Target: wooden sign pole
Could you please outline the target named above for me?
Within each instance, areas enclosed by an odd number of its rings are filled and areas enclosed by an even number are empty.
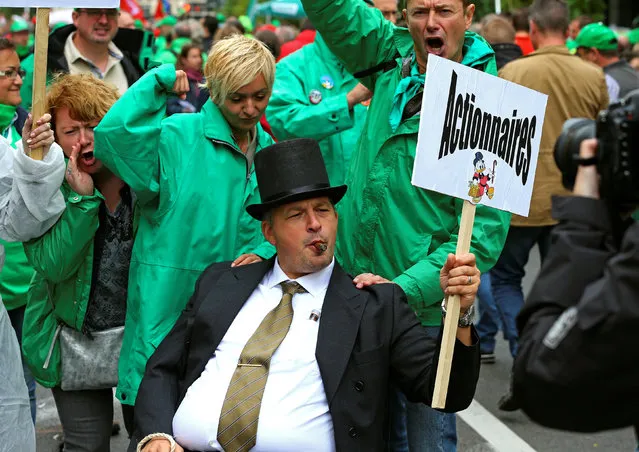
[[[456,338],[457,326],[460,314],[460,297],[457,295],[447,297],[446,305],[446,314],[435,383],[432,403],[432,407],[443,409],[445,406]],[[460,255],[469,252],[475,216],[476,206],[468,201],[464,201],[456,251],[456,255]]]
[[[47,70],[48,39],[49,33],[49,20],[50,8],[38,8],[37,13],[35,33],[34,68],[33,81],[32,114],[34,125],[37,120],[43,116],[46,111],[46,92]],[[42,160],[44,148],[39,148],[32,151],[30,156],[35,160]]]

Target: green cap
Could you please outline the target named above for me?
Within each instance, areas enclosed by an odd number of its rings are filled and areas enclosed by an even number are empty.
[[[238,16],[238,20],[244,28],[247,33],[251,33],[253,30],[253,25],[251,20],[248,16],[244,15],[239,17]]]
[[[618,42],[616,34],[609,28],[600,22],[598,23],[594,23],[584,26],[575,40],[577,47],[595,48],[599,50],[616,50],[618,47]]]
[[[171,50],[177,54],[181,52],[183,47],[192,43],[192,42],[189,38],[183,37],[182,37],[174,39],[171,43]]]
[[[141,19],[136,19],[134,22],[134,27],[139,30],[144,30],[144,24]]]
[[[628,33],[628,38],[632,46],[633,44],[633,46],[638,43],[639,43],[639,28],[635,28]]]
[[[220,24],[225,22],[226,21],[226,17],[225,15],[221,13],[217,13],[216,17],[217,19]]]
[[[178,21],[176,17],[170,16],[166,16],[156,23],[155,26],[158,27],[165,25],[171,26],[175,26],[176,25]]]
[[[14,20],[10,28],[10,32],[12,33],[16,33],[20,32],[27,31],[29,30],[29,26],[27,22],[23,20],[19,19],[21,20]]]
[[[575,54],[578,46],[576,40],[571,39],[567,39],[566,44],[567,47],[571,53]]]

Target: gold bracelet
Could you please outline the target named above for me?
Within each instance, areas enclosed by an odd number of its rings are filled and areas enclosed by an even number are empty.
[[[176,443],[174,439],[171,435],[164,433],[154,433],[148,435],[139,442],[137,446],[136,452],[141,452],[142,450],[148,443],[154,439],[159,439],[159,438],[168,440],[170,443],[170,452],[175,452],[176,447]]]

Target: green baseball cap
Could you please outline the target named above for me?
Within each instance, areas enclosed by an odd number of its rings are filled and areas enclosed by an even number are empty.
[[[165,25],[171,26],[175,26],[177,24],[178,20],[173,16],[167,16],[163,18],[160,21],[156,22],[155,26],[158,27]]]
[[[577,47],[595,48],[599,50],[616,50],[618,47],[618,41],[617,36],[614,31],[607,27],[602,22],[589,24],[583,28],[575,40]]]
[[[16,33],[20,32],[27,31],[29,30],[29,26],[27,22],[23,20],[14,20],[10,28],[10,32],[12,33]]]
[[[627,35],[630,42],[633,46],[638,43],[639,43],[639,28],[636,28],[632,30]]]

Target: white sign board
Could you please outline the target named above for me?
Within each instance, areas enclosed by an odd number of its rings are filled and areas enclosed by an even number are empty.
[[[428,58],[427,73],[421,113],[420,128],[412,180],[413,185],[527,217],[529,211],[547,101],[546,95],[431,54]]]
[[[45,8],[54,8],[58,7],[63,8],[118,8],[120,5],[120,0],[8,0],[8,7],[22,7]]]

